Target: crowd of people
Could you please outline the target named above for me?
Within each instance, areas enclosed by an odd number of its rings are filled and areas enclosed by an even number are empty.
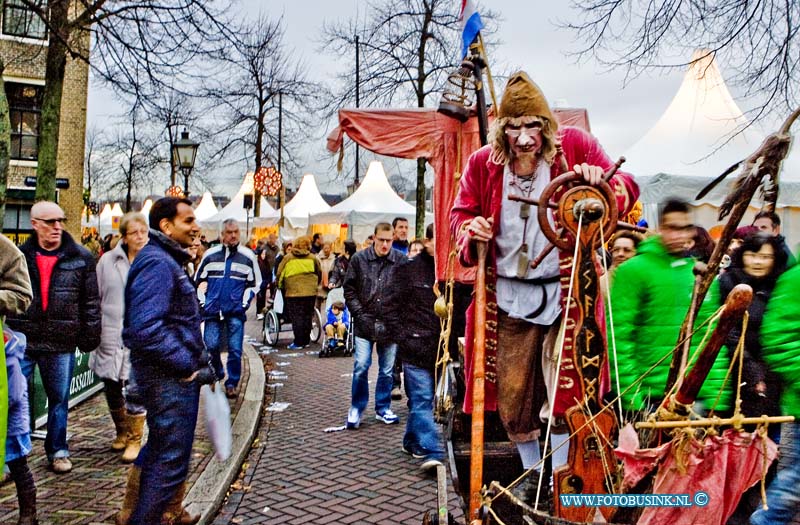
[[[48,402],[45,450],[50,470],[63,475],[72,469],[67,434],[69,386],[75,364],[75,348],[91,353],[90,367],[101,380],[115,433],[109,444],[131,467],[118,524],[196,523],[199,518],[182,507],[202,384],[223,389],[228,398],[238,397],[245,321],[253,300],[258,321],[280,302],[294,333],[289,350],[308,348],[315,309],[326,308],[323,327],[332,351],[353,337],[353,374],[345,428],[358,430],[370,403],[369,373],[374,354],[378,360],[374,397],[375,419],[388,425],[400,423],[391,401],[401,399],[403,383],[409,409],[401,448],[427,471],[441,464],[445,450],[432,413],[440,322],[434,311],[436,273],[433,224],[421,239],[410,241],[408,220],[378,223],[361,249],[349,239],[338,250],[319,233],[279,244],[272,233],[251,248],[242,244],[238,222],[223,221],[218,244],[211,245],[202,237],[189,200],[167,196],[155,202],[148,217],[131,212],[121,218],[118,238],[102,243],[93,235],[84,239],[93,252],[79,244],[64,230],[66,218],[58,204],[38,201],[31,209],[32,236],[19,248],[0,235],[0,302],[9,384],[9,409],[5,459],[18,494],[21,524],[36,524],[36,486],[26,459],[31,451],[27,380],[38,365]],[[535,265],[529,263],[550,244],[527,203],[509,198],[512,194],[536,200],[551,180],[564,171],[574,171],[587,185],[600,185],[613,163],[593,135],[572,126],[559,126],[541,90],[522,72],[511,75],[491,128],[489,144],[471,155],[465,167],[448,225],[464,267],[477,264],[479,242],[487,244],[485,409],[496,411],[526,470],[541,468],[541,430],[549,423],[553,470],[568,462],[569,432],[564,413],[582,395],[572,362],[559,359],[558,327],[573,314],[568,305],[570,253],[552,250]],[[614,337],[610,380],[601,393],[609,400],[618,392],[627,414],[650,413],[662,401],[669,363],[657,364],[671,354],[691,299],[695,278],[715,247],[707,230],[693,223],[689,203],[672,197],[661,203],[657,231],[646,236],[621,230],[597,254],[597,268],[608,266],[601,288],[610,301],[608,338]],[[696,412],[731,413],[734,393],[741,386],[741,412],[746,416],[800,414],[800,317],[794,296],[800,273],[774,212],[765,211],[737,231],[718,276],[700,308],[698,322],[709,317],[737,284],[749,284],[755,292],[746,329],[731,332],[697,399]],[[796,486],[800,481],[800,423],[770,426],[770,437],[779,443],[787,466],[769,472],[768,508],[759,508],[747,493],[729,523],[789,523],[800,507]],[[619,170],[609,180],[621,214],[630,212],[640,193],[632,175]],[[464,357],[466,382],[465,412],[471,412],[473,334],[476,303],[467,308]],[[548,487],[530,476],[514,490],[521,500],[548,499]],[[740,386],[725,378],[742,339],[744,352]],[[145,422],[150,436],[143,445]]]

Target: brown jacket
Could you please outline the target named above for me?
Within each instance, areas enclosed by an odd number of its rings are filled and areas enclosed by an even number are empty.
[[[32,287],[25,257],[19,249],[6,237],[0,234],[0,318],[10,314],[22,314],[27,310],[31,303],[33,296]]]

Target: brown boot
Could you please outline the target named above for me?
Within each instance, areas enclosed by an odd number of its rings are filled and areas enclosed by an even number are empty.
[[[199,522],[201,517],[199,514],[195,515],[190,514],[182,505],[185,493],[186,485],[184,481],[179,487],[175,495],[169,503],[162,518],[162,525],[193,525]]]
[[[111,445],[111,449],[115,451],[121,451],[125,449],[127,442],[128,427],[126,423],[127,415],[126,409],[124,407],[120,409],[110,410],[111,415],[116,429],[116,436]]]
[[[139,454],[142,445],[143,431],[146,416],[143,414],[128,414],[127,419],[128,426],[127,439],[127,444],[121,458],[124,463],[130,463],[136,460]]]
[[[139,467],[132,465],[129,471],[125,495],[122,508],[115,517],[115,525],[127,525],[135,509],[138,500],[140,485],[140,481],[141,471]]]

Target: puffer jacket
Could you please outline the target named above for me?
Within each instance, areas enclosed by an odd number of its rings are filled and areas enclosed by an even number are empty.
[[[623,392],[663,357],[667,357],[636,386],[623,395],[623,407],[627,410],[644,410],[662,401],[671,361],[682,323],[690,305],[694,281],[693,259],[676,257],[667,252],[660,237],[650,237],[638,245],[637,255],[620,265],[614,273],[611,289],[614,334],[616,339],[617,359],[620,388]],[[707,410],[712,406],[722,386],[729,362],[724,348],[720,353],[698,396]],[[713,315],[719,304],[719,285],[715,280],[705,298],[697,317],[696,326]],[[715,410],[720,411],[729,409],[730,388],[726,388]],[[692,338],[692,354],[707,330],[704,326]],[[608,346],[610,355],[613,347],[610,340]],[[607,334],[611,338],[612,331],[608,329]],[[613,381],[612,386],[616,389],[617,382]],[[613,361],[610,368],[614,374]]]
[[[433,290],[433,286],[436,279],[434,258],[424,250],[413,259],[401,262],[393,273],[388,288],[388,323],[394,339],[398,345],[398,359],[411,365],[429,370],[434,373],[440,329],[440,321],[433,309],[436,297]]]
[[[97,276],[101,300],[102,320],[101,342],[97,349],[90,355],[89,366],[99,377],[116,381],[123,381],[128,379],[130,365],[129,352],[122,343],[122,333],[126,282],[131,264],[123,243],[119,242],[116,247],[102,256],[97,265]]]
[[[74,352],[76,347],[85,353],[94,350],[100,342],[101,324],[100,302],[97,282],[95,260],[89,251],[77,244],[67,232],[63,232],[62,242],[51,277],[47,312],[42,310],[40,276],[36,260],[38,241],[34,233],[20,248],[25,256],[33,290],[33,301],[25,314],[8,315],[7,326],[26,335],[27,349],[39,352],[65,353]]]
[[[25,256],[6,236],[0,235],[0,316],[4,316],[10,313],[17,314],[25,312],[31,304],[33,293]]]
[[[321,266],[317,257],[308,250],[296,248],[292,248],[291,252],[282,259],[278,267],[276,278],[279,287],[283,292],[285,297],[305,297],[316,296],[318,286],[321,281]]]
[[[196,285],[207,281],[208,287],[205,293],[205,302],[203,306],[202,314],[205,319],[218,319],[231,317],[246,319],[246,311],[252,298],[257,294],[261,286],[262,279],[256,256],[247,246],[237,246],[232,249],[221,244],[209,249],[204,255],[195,275]]]
[[[794,266],[780,277],[767,304],[761,328],[762,357],[771,370],[779,376],[783,384],[783,390],[781,398],[781,406],[784,414],[800,417],[800,304],[798,300],[797,291],[800,286],[800,266]]]
[[[190,255],[175,242],[159,231],[151,229],[149,242],[139,253],[130,268],[125,293],[125,309],[123,333],[123,342],[130,350],[131,365],[137,377],[161,377],[186,378],[207,365],[208,359],[201,332],[201,314],[194,284],[183,268]]]
[[[388,312],[385,302],[392,271],[406,258],[395,250],[390,250],[387,256],[379,257],[373,247],[359,251],[352,256],[345,278],[343,286],[346,304],[354,321],[354,335],[372,341],[384,343],[391,341],[391,335],[386,324],[386,316]]]

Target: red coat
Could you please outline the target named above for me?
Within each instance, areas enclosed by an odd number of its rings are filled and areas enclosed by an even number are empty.
[[[465,266],[473,266],[477,263],[474,245],[469,249],[469,238],[462,226],[464,222],[477,216],[494,217],[495,235],[500,223],[500,212],[502,203],[504,166],[489,161],[491,146],[485,146],[472,154],[468,160],[450,216],[451,233],[455,236],[461,263]],[[494,293],[496,278],[496,250],[494,242],[490,242],[487,260],[487,317],[486,338],[486,372],[485,409],[494,411],[497,407],[496,390],[496,300]],[[567,163],[570,169],[576,164],[584,163],[600,166],[605,172],[615,164],[591,134],[576,127],[565,126],[559,129],[558,134]],[[573,367],[565,366],[563,357],[559,377],[559,389],[554,409],[554,416],[562,416],[567,409],[574,404],[574,397],[579,398],[579,379]],[[616,194],[620,216],[627,214],[639,196],[639,189],[630,174],[618,171],[610,182]],[[472,349],[473,343],[474,301],[467,311],[465,355],[467,384],[464,409],[469,414],[472,409]],[[566,311],[565,307],[572,254],[559,252],[562,281],[562,312]],[[560,159],[556,158],[551,167],[551,180],[561,174]],[[565,346],[565,358],[572,358],[571,350]],[[598,308],[602,310],[602,304],[598,301]]]

